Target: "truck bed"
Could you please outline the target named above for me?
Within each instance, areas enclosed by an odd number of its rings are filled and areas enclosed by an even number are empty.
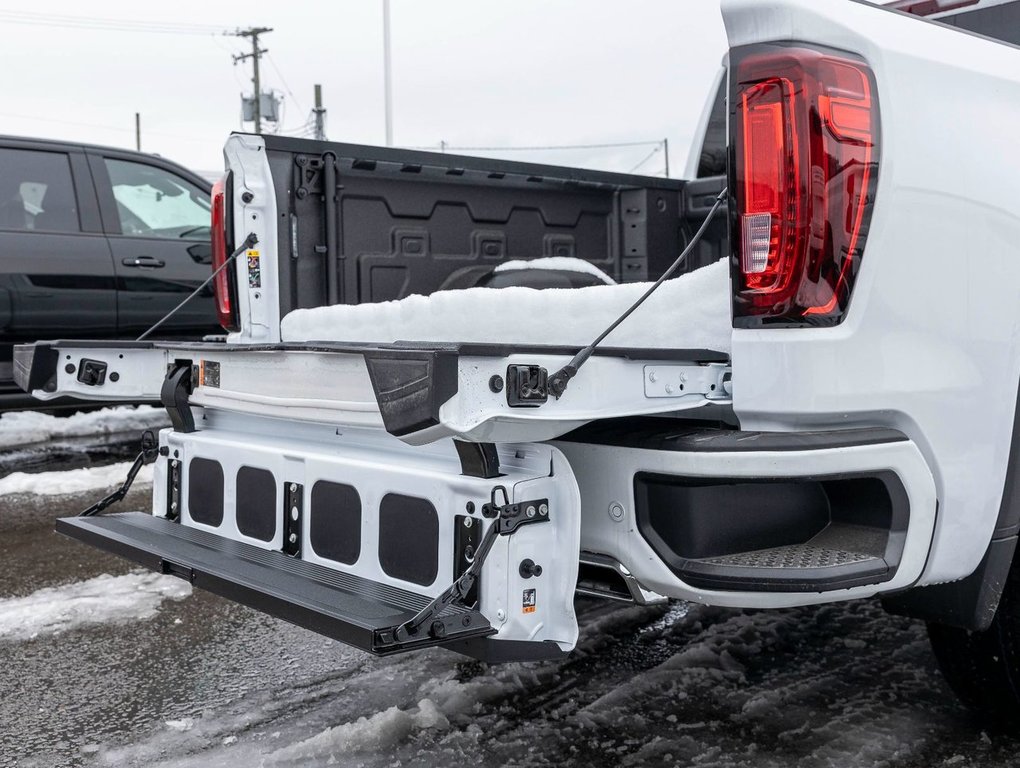
[[[266,135],[265,152],[273,182],[278,230],[280,318],[296,308],[389,301],[472,284],[473,278],[508,260],[574,256],[595,265],[618,282],[638,282],[657,278],[675,258],[724,184],[722,177],[691,182],[472,157],[288,138]],[[720,216],[683,271],[690,271],[718,260],[725,253],[726,217]]]

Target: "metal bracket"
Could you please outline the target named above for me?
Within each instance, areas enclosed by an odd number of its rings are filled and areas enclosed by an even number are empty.
[[[167,410],[174,430],[178,432],[189,433],[196,431],[194,417],[189,404],[189,399],[192,388],[192,367],[190,361],[176,365],[170,369],[162,385],[160,397],[161,402]]]
[[[411,619],[393,628],[377,632],[376,645],[381,648],[394,648],[442,638],[455,639],[457,634],[469,630],[473,635],[477,632],[479,621],[485,622],[484,618],[477,610],[441,615],[453,606],[466,606],[473,587],[481,572],[485,560],[497,537],[511,535],[523,525],[548,522],[550,518],[548,499],[539,499],[510,504],[506,486],[497,486],[492,490],[490,501],[481,508],[483,515],[492,520],[478,546],[471,564],[452,584]]]
[[[283,542],[282,551],[286,554],[293,557],[299,557],[301,552],[301,526],[303,507],[303,485],[296,483],[287,483],[284,495],[284,511]]]

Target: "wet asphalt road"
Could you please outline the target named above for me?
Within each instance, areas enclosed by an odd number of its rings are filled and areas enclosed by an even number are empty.
[[[1006,766],[1020,763],[1020,742],[984,733],[955,701],[939,677],[920,624],[884,615],[875,603],[756,613],[673,604],[668,608],[641,608],[580,601],[581,637],[577,651],[565,662],[489,667],[440,650],[383,661],[198,591],[187,598],[162,600],[151,618],[103,621],[23,640],[0,635],[0,765],[235,766],[283,765],[406,766],[649,766]],[[101,574],[128,575],[130,565],[52,533],[53,519],[76,512],[98,494],[74,498],[0,497],[0,621],[11,598],[30,598],[46,587],[60,592]],[[121,509],[145,509],[149,489],[134,490]]]

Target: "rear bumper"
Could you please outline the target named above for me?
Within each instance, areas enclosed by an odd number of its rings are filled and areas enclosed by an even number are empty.
[[[603,423],[579,430],[556,443],[572,464],[583,496],[582,549],[613,557],[625,565],[644,587],[675,598],[739,607],[778,607],[860,597],[910,588],[921,575],[930,550],[936,515],[936,492],[932,475],[919,450],[905,435],[890,429],[866,429],[802,433],[755,433],[715,429],[689,429],[662,419]]]

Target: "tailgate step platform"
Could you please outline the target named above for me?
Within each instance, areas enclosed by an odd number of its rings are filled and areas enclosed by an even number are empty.
[[[440,639],[426,636],[396,646],[387,640],[394,628],[409,620],[432,602],[428,597],[307,562],[144,513],[134,512],[92,517],[76,517],[57,519],[56,531],[131,560],[149,569],[187,579],[195,586],[243,604],[369,652],[382,655],[492,635],[496,631],[479,612],[457,605],[448,606],[443,613],[457,618],[454,629]]]

